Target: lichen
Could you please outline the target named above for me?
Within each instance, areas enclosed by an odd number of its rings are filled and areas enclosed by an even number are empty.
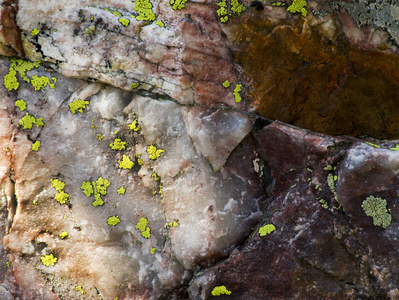
[[[83,286],[77,286],[76,289],[76,291],[80,291],[82,293],[80,294],[85,294],[86,293],[82,287]]]
[[[150,229],[147,225],[149,224],[148,220],[145,218],[141,217],[135,227],[136,229],[140,230],[142,236],[147,239],[150,238],[151,234],[150,233]]]
[[[90,35],[94,34],[96,30],[96,26],[95,25],[91,25],[89,26],[85,29],[83,33],[86,35]]]
[[[12,90],[17,90],[19,86],[19,84],[18,80],[16,76],[16,71],[13,69],[11,67],[9,73],[4,76],[4,86],[5,86],[7,90],[11,91]]]
[[[26,101],[22,100],[24,99],[19,99],[21,100],[17,100],[15,103],[15,106],[19,108],[22,112],[23,111],[27,109]]]
[[[41,62],[39,61],[33,62],[27,61],[20,59],[15,58],[11,59],[12,62],[8,74],[4,76],[4,85],[9,91],[13,90],[17,90],[19,86],[20,85],[16,76],[17,72],[18,72],[23,80],[29,83],[30,79],[26,76],[26,71],[32,70],[33,68],[38,67],[40,66]]]
[[[31,31],[30,35],[31,33],[31,36],[35,36],[39,34],[40,32],[40,30],[36,28],[35,28]]]
[[[160,157],[161,153],[165,152],[165,150],[159,149],[158,150],[155,146],[151,145],[147,147],[147,153],[149,154],[149,158],[152,160],[155,160]]]
[[[187,0],[170,0],[170,3],[174,11],[175,10],[180,10],[184,8],[185,6],[185,2],[186,4]]]
[[[152,5],[150,1],[148,0],[137,0],[135,3],[135,8],[134,6],[135,11],[139,14],[136,18],[137,20],[154,21],[155,19],[155,15],[153,11],[152,10]]]
[[[128,125],[129,129],[134,131],[136,132],[140,130],[141,130],[141,128],[138,124],[138,120],[136,118],[132,123]]]
[[[60,233],[59,236],[61,239],[66,239],[69,235],[70,234],[66,231],[64,231]]]
[[[218,16],[220,17],[220,21],[223,23],[227,22],[228,21],[228,17],[227,4],[226,0],[222,0],[219,2],[215,4],[219,6],[219,9],[217,11]]]
[[[222,83],[223,87],[227,88],[230,87],[230,84],[228,80],[227,80]]]
[[[369,145],[376,148],[381,148],[381,146],[370,142],[365,142],[365,144]]]
[[[396,144],[395,147],[389,148],[389,150],[395,151],[399,151],[399,144]]]
[[[103,140],[103,136],[101,134],[97,134],[96,137],[99,141],[102,141]]]
[[[174,222],[170,222],[166,224],[166,226],[167,228],[174,227],[178,226],[180,224],[176,221],[172,221]]]
[[[94,207],[101,206],[105,203],[104,202],[101,197],[101,195],[106,195],[107,193],[107,189],[110,185],[110,183],[108,180],[101,177],[100,177],[96,180],[98,181],[93,181],[92,184],[94,189],[94,193],[95,201],[92,203]]]
[[[43,118],[37,118],[36,121],[36,125],[37,127],[44,126],[44,123]]]
[[[74,115],[77,112],[81,112],[79,113],[83,114],[83,110],[86,109],[86,105],[90,104],[89,103],[89,101],[84,101],[80,99],[77,99],[69,104],[70,110]]]
[[[286,4],[282,2],[281,2],[278,1],[271,4],[273,6],[285,6]]]
[[[123,26],[127,27],[130,23],[130,20],[129,20],[125,18],[121,17],[120,19],[119,17],[119,21]]]
[[[41,89],[45,89],[46,86],[49,85],[51,89],[55,89],[55,84],[50,82],[50,80],[49,78],[45,76],[40,76],[36,75],[32,77],[31,82],[32,86],[36,89],[34,90],[37,91]]]
[[[120,195],[124,195],[126,190],[124,187],[125,186],[121,186],[117,191],[118,194]]]
[[[122,14],[117,11],[111,10],[107,8],[104,8],[104,10],[109,12],[113,14],[114,16],[118,17],[122,17]]]
[[[264,236],[269,234],[276,230],[276,227],[272,224],[267,224],[263,226],[259,229],[259,232],[260,236]]]
[[[45,255],[41,257],[41,262],[42,260],[43,265],[48,266],[54,266],[57,261],[57,257],[54,257],[53,254],[49,254],[51,255]]]
[[[242,15],[240,14],[246,10],[246,9],[244,5],[237,0],[231,0],[231,7],[232,15],[236,17],[240,15]]]
[[[125,155],[123,155],[122,160],[120,160],[118,161],[119,165],[119,168],[124,169],[131,169],[133,168],[135,164],[131,161],[129,157]]]
[[[371,196],[368,197],[363,201],[361,206],[365,212],[367,216],[369,216],[373,218],[373,222],[374,226],[380,226],[384,228],[387,228],[391,223],[392,217],[388,212],[386,208],[387,202],[383,199],[378,197]]]
[[[60,192],[55,194],[54,199],[58,201],[61,204],[65,204],[66,202],[69,198],[69,194],[68,194],[63,191]]]
[[[117,137],[114,141],[114,143],[110,143],[109,146],[112,150],[122,150],[126,149],[126,147],[127,143],[122,141],[121,139],[117,139]]]
[[[161,21],[160,20],[156,22],[156,25],[160,26],[158,27],[163,27],[166,25]]]
[[[82,184],[81,188],[83,192],[86,196],[87,197],[89,197],[94,193],[92,185],[89,181],[84,181]]]
[[[28,114],[30,113],[26,113],[25,116],[24,116],[19,120],[19,124],[25,129],[31,129],[34,123],[35,125],[36,123],[36,118],[32,116]]]
[[[288,7],[287,6],[287,11],[293,13],[301,13],[305,18],[307,15],[307,11],[305,7],[307,6],[307,2],[304,0],[293,0],[292,4]]]
[[[65,183],[57,179],[50,179],[50,180],[52,184],[51,186],[56,189],[56,191],[60,192],[64,189],[65,185]]]
[[[41,145],[40,141],[35,141],[32,145],[32,150],[34,151],[38,151],[40,147],[40,143]]]
[[[150,250],[150,252],[152,255],[155,254],[156,248],[155,247],[151,247]]]
[[[232,293],[231,291],[227,290],[228,289],[224,286],[216,286],[216,288],[215,286],[211,292],[212,295],[215,296],[219,296],[224,294],[229,295]]]
[[[235,98],[235,102],[237,103],[241,102],[242,99],[239,93],[241,90],[242,84],[237,84],[233,92],[233,94]]]
[[[135,89],[139,87],[140,83],[132,83],[131,86],[132,89]]]
[[[120,220],[118,216],[112,216],[110,217],[109,217],[107,221],[108,225],[113,226],[115,226],[120,223]]]

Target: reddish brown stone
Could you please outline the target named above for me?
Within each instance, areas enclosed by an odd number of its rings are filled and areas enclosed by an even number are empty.
[[[17,56],[24,57],[24,51],[22,46],[21,35],[20,31],[18,27],[15,22],[16,15],[17,9],[15,0],[5,0],[7,1],[2,1],[0,9],[0,54],[8,56]]]

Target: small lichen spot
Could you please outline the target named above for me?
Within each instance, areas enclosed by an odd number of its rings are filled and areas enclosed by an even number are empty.
[[[152,5],[150,1],[148,0],[137,0],[135,3],[135,8],[134,6],[135,11],[139,14],[136,18],[137,20],[154,21],[155,19],[155,15],[153,11],[152,10]]]
[[[34,151],[38,151],[40,147],[40,143],[41,145],[40,141],[35,141],[32,145],[32,150]]]
[[[124,187],[125,186],[121,186],[117,191],[118,194],[120,195],[124,195],[126,190]]]
[[[51,186],[57,190],[59,192],[63,190],[65,186],[65,183],[57,179],[50,179],[50,180],[52,184]]]
[[[158,150],[155,146],[151,145],[147,147],[147,153],[149,154],[149,158],[152,160],[155,160],[160,157],[161,153],[165,152],[165,150],[159,149]]]
[[[80,294],[85,294],[86,293],[82,287],[83,286],[77,286],[76,289],[76,291],[80,291],[82,293]]]
[[[19,99],[21,100],[17,100],[15,103],[15,106],[19,108],[22,111],[26,110],[27,106],[26,105],[26,101],[23,100],[23,99]]]
[[[45,255],[41,257],[41,262],[42,260],[43,265],[48,266],[54,266],[57,261],[57,257],[54,257],[53,254],[49,254],[51,255]]]
[[[86,105],[90,104],[89,103],[89,101],[84,101],[80,99],[77,99],[69,104],[70,110],[74,115],[77,112],[81,112],[79,113],[83,114],[83,110],[86,109]]]
[[[301,13],[305,18],[307,15],[307,11],[305,7],[307,6],[307,2],[304,0],[293,0],[292,4],[288,7],[287,6],[287,11],[293,13]]]
[[[40,32],[40,30],[36,28],[35,28],[31,31],[30,35],[31,33],[31,36],[35,36],[39,34]]]
[[[187,0],[170,0],[170,3],[173,9],[176,10],[180,10],[184,8],[185,6],[185,2],[186,4]]]
[[[32,116],[28,114],[30,113],[26,113],[24,117],[23,117],[19,120],[19,124],[25,129],[31,129],[34,123],[35,125],[36,123],[36,119]]]
[[[242,99],[239,93],[241,90],[242,84],[237,84],[233,92],[233,94],[235,98],[235,102],[237,103],[241,102]]]
[[[259,232],[260,236],[264,236],[269,234],[276,230],[276,227],[272,224],[268,224],[263,226],[259,229]]]
[[[158,27],[163,27],[166,25],[161,21],[160,20],[156,22],[156,25],[160,26]]]
[[[141,129],[139,125],[138,126],[138,121],[136,118],[132,123],[128,125],[129,129],[134,131],[136,132],[140,130]]]
[[[61,204],[65,204],[69,197],[69,194],[68,194],[63,191],[60,192],[55,194],[54,199],[58,201]]]
[[[129,20],[125,18],[121,17],[120,19],[119,17],[119,21],[123,26],[127,27],[130,23],[130,20]]]
[[[132,83],[131,86],[132,89],[135,89],[139,87],[140,83]]]
[[[114,143],[110,143],[109,146],[112,150],[122,150],[126,149],[127,142],[123,142],[121,139],[116,139],[115,138]]]
[[[107,221],[108,225],[113,226],[115,226],[120,223],[120,220],[118,216],[112,216],[110,217],[109,217]]]
[[[215,296],[219,296],[224,294],[226,295],[230,295],[232,292],[228,290],[227,289],[225,286],[216,286],[216,288],[215,286],[211,292],[212,295]]]
[[[222,83],[223,87],[227,88],[230,87],[230,84],[228,80],[227,80]]]
[[[125,155],[123,155],[122,160],[120,160],[118,161],[119,165],[119,168],[124,169],[131,169],[133,168],[135,164],[131,161],[129,157]]]
[[[64,231],[60,233],[59,236],[61,239],[66,239],[69,235],[70,234],[66,231]]]

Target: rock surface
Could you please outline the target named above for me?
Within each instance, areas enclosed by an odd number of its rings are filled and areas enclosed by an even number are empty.
[[[306,3],[297,0],[280,5],[255,1],[186,2],[101,0],[95,1],[1,1],[0,54],[5,55],[0,62],[0,236],[3,241],[0,254],[0,299],[208,299],[223,291],[219,299],[357,299],[362,298],[399,299],[397,232],[399,214],[397,207],[399,160],[399,141],[376,138],[398,139],[398,27],[399,5],[386,1],[310,1]],[[231,14],[218,11],[225,4]]]

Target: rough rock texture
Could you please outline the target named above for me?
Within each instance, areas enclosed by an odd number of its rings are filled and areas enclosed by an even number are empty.
[[[221,22],[217,10],[223,7],[223,2],[193,1],[174,11],[170,1],[62,1],[1,1],[0,14],[0,54],[26,59],[0,58],[0,235],[0,299],[209,299],[215,287],[223,286],[232,293],[219,299],[320,299],[399,298],[397,230],[399,214],[397,207],[399,160],[399,142],[376,138],[398,138],[398,5],[389,1],[310,1],[295,14],[288,7],[301,1],[290,1],[280,6],[258,1],[227,1],[229,22]],[[261,228],[272,223],[276,230],[264,236]],[[61,189],[53,183],[56,178],[66,184]],[[366,208],[365,199],[376,201]],[[245,12],[239,17],[240,6],[245,5]]]

